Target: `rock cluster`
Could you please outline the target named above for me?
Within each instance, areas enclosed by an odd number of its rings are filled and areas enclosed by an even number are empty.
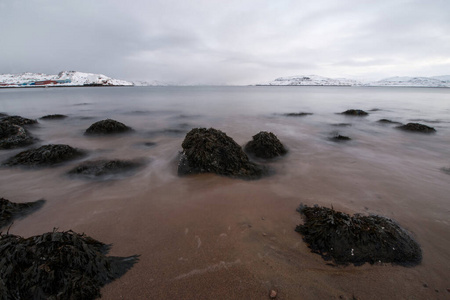
[[[226,176],[247,179],[254,179],[259,178],[265,174],[265,168],[249,161],[247,156],[236,142],[222,131],[212,128],[208,129],[204,128],[193,128],[186,136],[182,144],[183,149],[178,167],[178,174],[182,175],[200,173],[213,173]]]
[[[100,297],[100,288],[104,285],[123,275],[128,270],[138,261],[138,256],[124,257],[106,257],[110,247],[88,236],[70,231],[60,232],[54,231],[26,238],[10,234],[0,234],[0,299],[94,299]]]
[[[91,161],[85,162],[74,168],[67,173],[74,175],[78,175],[88,177],[99,177],[101,176],[118,174],[119,173],[133,170],[141,166],[143,164],[137,161],[115,160],[100,160],[96,161]]]
[[[59,144],[48,144],[50,145],[45,145],[38,148],[28,150],[21,152],[7,160],[3,165],[10,166],[26,166],[30,167],[45,166],[50,166],[81,157],[86,153],[78,149],[73,148],[67,145]]]
[[[246,152],[251,154],[257,157],[267,159],[273,158],[279,156],[286,155],[287,151],[276,135],[271,132],[262,131],[255,135],[254,134],[252,141],[249,141],[244,148]]]
[[[420,246],[408,233],[392,220],[379,216],[372,215],[368,216],[362,216],[358,214],[351,216],[347,214],[323,207],[316,206],[312,207],[301,205],[297,210],[303,215],[305,220],[304,224],[296,226],[296,231],[302,234],[304,240],[309,246],[313,252],[321,254],[326,259],[333,259],[336,264],[345,264],[352,263],[356,265],[360,265],[367,262],[372,264],[377,262],[392,263],[407,266],[418,265],[422,259],[422,254]]]

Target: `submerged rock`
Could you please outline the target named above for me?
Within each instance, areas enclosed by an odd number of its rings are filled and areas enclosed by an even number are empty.
[[[352,126],[352,124],[350,123],[338,123],[334,124],[330,124],[333,126],[340,127],[345,127]]]
[[[20,116],[7,116],[0,119],[0,122],[6,122],[11,124],[20,126],[37,124],[38,123],[36,120],[24,118]]]
[[[68,116],[60,114],[54,114],[50,115],[46,115],[40,118],[40,119],[49,120],[55,120],[64,119],[68,117]]]
[[[449,175],[450,175],[450,167],[448,168],[444,167],[440,169],[442,170],[441,171]]]
[[[296,226],[296,231],[302,234],[304,240],[314,253],[318,253],[326,260],[332,259],[338,264],[345,264],[352,263],[356,265],[361,265],[367,262],[372,264],[380,261],[386,263],[392,263],[407,266],[411,266],[419,264],[422,259],[422,254],[421,249],[417,242],[403,229],[392,220],[379,216],[362,216],[358,214],[351,216],[347,214],[323,207],[301,205],[297,210],[303,215],[305,220],[304,224]]]
[[[352,116],[365,116],[369,115],[368,113],[362,110],[356,109],[350,109],[346,111],[341,113],[342,114]]]
[[[105,119],[107,120],[102,120],[94,123],[85,131],[85,135],[89,135],[110,134],[123,133],[125,132],[132,131],[132,128],[127,126],[124,124],[120,122],[110,119]]]
[[[276,135],[271,132],[262,131],[257,134],[253,136],[253,140],[248,142],[244,148],[247,153],[250,153],[260,158],[268,159],[283,155],[287,153],[287,151],[283,145],[276,136]]]
[[[97,161],[91,161],[85,162],[76,167],[68,172],[68,174],[85,176],[86,177],[98,177],[108,175],[112,175],[137,169],[138,167],[142,166],[142,162],[134,161],[112,160],[99,160]]]
[[[26,131],[26,129],[21,126],[9,123],[10,122],[0,122],[0,149],[9,149],[23,147],[34,143],[35,139]]]
[[[38,148],[28,150],[21,152],[7,160],[3,165],[10,166],[17,166],[15,165],[32,167],[37,166],[49,166],[53,165],[78,158],[84,156],[84,152],[78,149],[73,148],[67,145],[59,144],[48,144],[50,145],[45,145]]]
[[[396,124],[401,125],[402,123],[394,121],[393,121],[386,119],[381,119],[376,122],[387,124]]]
[[[20,203],[14,203],[4,198],[0,198],[0,228],[1,228],[11,223],[13,220],[22,216],[27,215],[42,207],[45,202],[46,201],[42,199],[37,201],[32,202]],[[0,295],[1,297],[1,292]]]
[[[212,128],[208,129],[204,128],[193,128],[186,136],[182,144],[183,149],[178,167],[178,174],[182,175],[200,173],[215,173],[221,175],[245,179],[258,179],[266,173],[263,167],[249,161],[248,157],[237,143],[223,132]]]
[[[351,138],[347,136],[343,136],[343,135],[338,134],[330,138],[330,140],[338,142],[347,141],[351,140]]]
[[[301,117],[311,115],[313,115],[313,113],[301,112],[297,113],[287,113],[283,114],[284,116],[297,117]]]
[[[106,257],[110,247],[88,236],[70,231],[60,232],[54,231],[26,238],[10,234],[0,234],[0,299],[93,299],[101,297],[100,291],[101,287],[125,274],[138,260],[138,256],[122,257]]]
[[[428,133],[433,133],[437,131],[432,127],[418,123],[408,123],[408,124],[400,126],[397,127],[397,128],[402,130],[415,132]]]

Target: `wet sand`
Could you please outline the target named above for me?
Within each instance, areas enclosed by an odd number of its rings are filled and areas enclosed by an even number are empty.
[[[449,186],[450,176],[439,169],[448,166],[449,149],[442,147],[450,142],[448,125],[437,125],[438,133],[433,136],[413,135],[375,124],[374,119],[356,120],[338,116],[324,117],[318,116],[303,120],[256,113],[243,119],[231,112],[220,118],[212,116],[184,118],[179,111],[156,114],[126,114],[123,109],[112,117],[136,129],[134,134],[103,138],[87,138],[82,135],[83,130],[97,119],[75,119],[74,115],[80,116],[88,106],[69,106],[73,111],[53,111],[57,113],[73,113],[68,120],[45,122],[30,131],[47,143],[64,143],[90,151],[87,159],[106,158],[148,158],[148,165],[133,175],[115,180],[91,181],[71,178],[63,175],[80,161],[53,168],[33,170],[0,168],[0,189],[2,196],[16,202],[25,202],[44,198],[48,201],[42,209],[14,223],[10,232],[28,237],[54,229],[80,231],[103,242],[114,244],[109,255],[122,256],[140,254],[140,261],[121,278],[105,286],[101,291],[104,299],[269,299],[269,290],[276,289],[278,299],[350,299],[354,296],[360,299],[445,299],[449,298],[450,251]],[[374,213],[394,219],[412,234],[422,247],[424,259],[420,265],[409,268],[382,263],[362,266],[333,266],[311,251],[294,230],[302,219],[295,210],[300,203],[327,206],[349,213]],[[224,131],[242,145],[260,130],[272,130],[289,149],[287,156],[268,163],[275,172],[272,176],[254,181],[246,181],[205,174],[179,178],[176,173],[177,157],[184,134],[148,133],[175,127],[184,122],[191,126],[213,126]],[[335,120],[341,122],[351,121],[352,126],[344,131],[354,139],[345,145],[331,142],[326,138],[335,128],[328,124]],[[111,117],[103,111],[94,108],[86,114]],[[0,153],[2,161],[19,150],[9,150]],[[157,143],[153,147],[135,146],[149,141]]]

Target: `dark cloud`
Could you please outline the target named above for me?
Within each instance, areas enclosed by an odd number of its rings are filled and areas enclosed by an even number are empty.
[[[450,46],[450,0],[421,1],[403,0],[358,1],[354,0],[280,1],[247,0],[143,1],[57,1],[34,0],[30,1],[0,1],[0,25],[2,29],[2,46],[0,50],[0,73],[35,72],[56,73],[62,70],[75,70],[98,73],[129,80],[156,80],[187,84],[244,84],[270,80],[276,77],[300,74],[317,74],[327,76],[386,77],[399,74],[423,76],[448,73]]]

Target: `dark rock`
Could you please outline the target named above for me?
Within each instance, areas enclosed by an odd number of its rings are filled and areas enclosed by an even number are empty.
[[[45,202],[46,201],[42,199],[37,201],[32,202],[20,203],[14,203],[4,198],[0,198],[0,228],[1,228],[11,223],[15,219],[29,214],[33,212],[42,207]]]
[[[368,114],[368,113],[362,110],[356,109],[351,109],[341,113],[342,114],[352,116],[367,116]]]
[[[415,132],[426,133],[433,133],[437,131],[432,127],[427,126],[419,123],[408,123],[408,124],[400,126],[397,127],[397,128],[402,130]]]
[[[8,114],[0,112],[0,118],[8,116]]]
[[[253,136],[253,140],[248,142],[244,148],[247,153],[250,153],[257,157],[261,158],[268,159],[283,155],[287,153],[287,151],[283,145],[275,135],[271,132],[262,131],[257,134]]]
[[[353,124],[347,123],[339,123],[335,124],[332,124],[332,126],[343,127],[353,126],[351,125]]]
[[[54,231],[26,238],[10,234],[0,234],[0,299],[93,299],[101,297],[100,288],[106,284],[122,276],[138,261],[138,256],[122,257],[106,257],[110,247],[88,236],[70,231],[60,232]]]
[[[440,169],[445,173],[450,175],[450,167],[448,168],[443,167],[443,168]]]
[[[76,167],[68,172],[69,174],[85,176],[86,177],[96,177],[108,175],[112,175],[137,169],[138,167],[142,166],[142,163],[137,161],[110,160],[99,160],[97,161],[91,161],[85,162]]]
[[[302,117],[310,115],[313,115],[313,113],[301,112],[297,113],[288,113],[282,114],[285,116],[298,117]]]
[[[0,149],[9,149],[23,147],[34,143],[35,139],[21,126],[9,123],[10,122],[0,122]]]
[[[321,254],[323,258],[327,260],[332,259],[338,264],[345,264],[352,263],[356,265],[361,265],[367,262],[373,264],[380,261],[387,263],[388,262],[405,266],[411,266],[419,264],[422,259],[422,252],[420,246],[408,233],[392,220],[379,216],[362,216],[358,214],[351,216],[347,214],[323,207],[301,205],[297,210],[303,215],[305,220],[304,224],[296,226],[296,231],[302,234],[304,240],[314,253]]]
[[[85,132],[85,136],[86,135],[109,134],[124,133],[132,130],[133,129],[120,122],[110,119],[100,121],[96,122],[89,127]]]
[[[53,114],[51,115],[47,115],[40,118],[40,119],[49,120],[58,120],[67,118],[68,116],[60,114]]]
[[[259,178],[265,174],[266,170],[262,167],[254,163],[250,162],[247,156],[236,142],[222,131],[212,128],[208,129],[204,128],[193,128],[186,136],[182,144],[183,149],[178,167],[178,174],[182,175],[200,173],[215,173],[221,175],[245,179],[255,179]]]
[[[401,125],[402,123],[394,121],[393,121],[386,119],[381,119],[376,122],[387,124],[396,124]]]
[[[31,125],[39,123],[36,120],[24,118],[19,116],[7,116],[0,119],[0,122],[4,123],[5,122],[15,125],[22,126],[27,125]]]
[[[7,160],[3,165],[10,166],[15,166],[17,165],[33,167],[38,166],[49,166],[53,165],[78,158],[84,156],[84,152],[78,149],[73,148],[67,145],[57,144],[48,144],[40,147],[36,149],[32,149],[21,152]]]
[[[339,142],[352,140],[351,139],[351,138],[347,136],[344,136],[339,134],[337,135],[336,135],[330,138],[333,141]]]

